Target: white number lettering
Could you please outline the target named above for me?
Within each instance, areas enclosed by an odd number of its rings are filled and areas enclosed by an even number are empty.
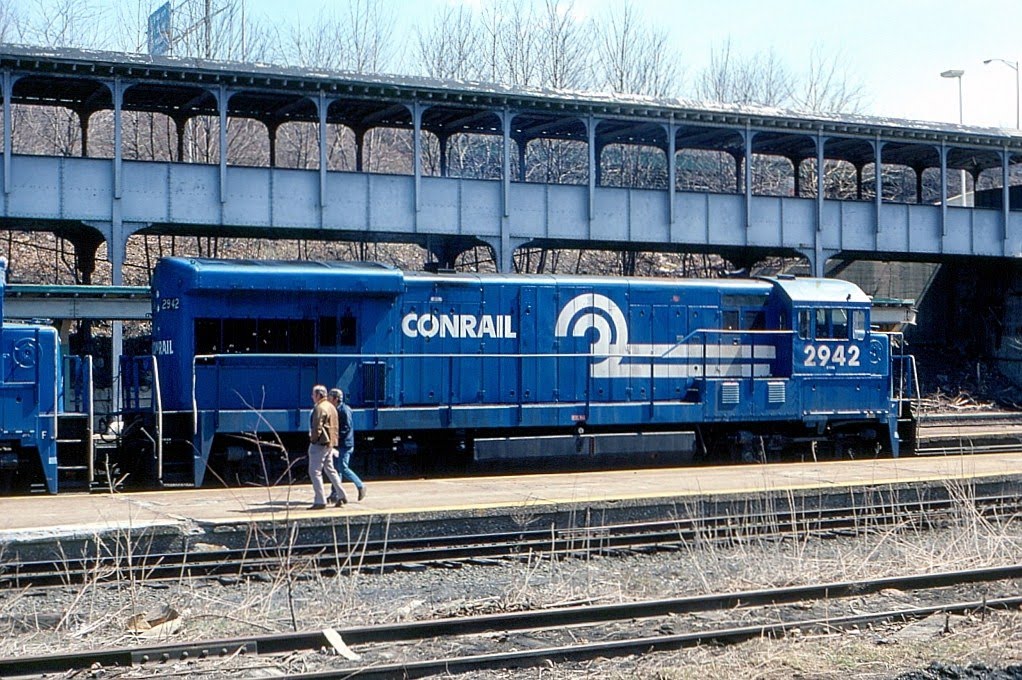
[[[804,347],[805,360],[804,365],[810,367],[833,365],[855,367],[860,366],[860,357],[861,351],[859,346],[838,344],[832,345],[822,344],[818,346],[809,344]]]

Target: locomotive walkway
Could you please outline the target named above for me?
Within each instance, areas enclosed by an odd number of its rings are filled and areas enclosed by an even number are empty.
[[[367,536],[372,532],[408,537],[460,527],[473,531],[549,526],[582,525],[591,518],[627,520],[677,516],[697,506],[789,502],[817,505],[887,494],[903,499],[943,497],[971,485],[1011,493],[1022,489],[1022,455],[1022,451],[999,454],[818,462],[814,463],[672,468],[578,473],[370,482],[366,500],[337,509],[310,511],[311,487],[307,484],[288,487],[182,490],[129,493],[4,498],[5,511],[0,517],[0,541],[9,555],[80,555],[82,549],[112,541],[195,550],[199,543],[229,544],[250,541],[253,533],[268,535],[295,526],[306,535]]]

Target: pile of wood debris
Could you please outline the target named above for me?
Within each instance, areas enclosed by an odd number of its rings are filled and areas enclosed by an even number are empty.
[[[921,396],[917,403],[922,412],[935,413],[1006,410],[1022,410],[1022,387],[1012,382],[997,369],[996,365],[989,361],[965,356],[950,356],[946,350],[921,350],[917,348],[915,352],[918,368]]]

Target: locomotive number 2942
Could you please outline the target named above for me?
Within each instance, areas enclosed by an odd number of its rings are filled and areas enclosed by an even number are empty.
[[[820,366],[835,365],[856,367],[860,365],[860,347],[853,345],[846,346],[842,344],[832,345],[822,344],[818,345],[806,345],[804,349],[805,359],[804,366]]]

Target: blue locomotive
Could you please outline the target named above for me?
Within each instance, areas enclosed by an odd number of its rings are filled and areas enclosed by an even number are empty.
[[[0,338],[0,489],[43,487],[51,493],[56,493],[60,485],[85,486],[95,477],[91,421],[91,362],[64,356],[58,330],[48,325],[3,322]],[[2,318],[3,294],[6,283],[7,259],[0,257],[0,318]]]
[[[153,355],[124,365],[127,450],[137,451],[137,474],[167,483],[202,484],[210,467],[221,477],[250,465],[266,473],[267,458],[288,461],[288,452],[303,451],[312,384],[342,387],[353,410],[362,453],[387,451],[432,466],[465,460],[517,460],[539,456],[643,456],[662,451],[756,459],[794,447],[824,447],[834,453],[900,451],[899,421],[906,418],[912,362],[896,336],[870,329],[870,299],[854,284],[828,279],[676,280],[539,275],[500,275],[408,273],[380,265],[333,262],[266,262],[171,258],[160,261],[153,274]]]

